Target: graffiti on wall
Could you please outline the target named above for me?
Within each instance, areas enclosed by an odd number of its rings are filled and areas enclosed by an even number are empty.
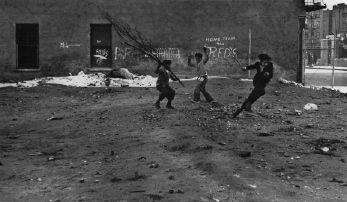
[[[177,48],[157,48],[155,52],[152,53],[155,54],[159,57],[164,58],[180,58],[180,50]],[[115,60],[121,59],[125,59],[126,57],[133,56],[133,52],[131,48],[122,48],[116,47],[115,50]],[[145,57],[150,57],[147,55],[145,55]]]
[[[209,50],[210,54],[209,55],[210,57],[223,58],[227,58],[232,56],[236,56],[236,52],[234,52],[238,49],[237,48],[227,47],[212,47],[206,46]]]
[[[98,59],[96,59],[96,63],[99,65],[103,65],[104,60],[107,60],[108,54],[108,50],[104,49],[96,49],[95,55],[93,55],[93,56]]]
[[[117,47],[115,47],[115,60],[121,59],[125,59],[128,56],[132,56],[133,54],[132,49],[130,48],[122,48],[124,49]]]
[[[209,42],[214,42],[218,45],[225,45],[228,41],[232,41],[236,39],[236,37],[214,37],[212,38],[206,38],[206,41]]]
[[[209,43],[213,42],[217,45],[216,46],[212,45],[206,45],[206,46],[209,50],[210,54],[209,55],[210,57],[221,58],[226,58],[237,55],[236,54],[236,52],[237,48],[230,47],[224,47],[231,44],[235,39],[236,41],[236,37],[213,37],[209,38],[204,39]]]
[[[80,44],[69,44],[66,42],[61,42],[60,44],[60,48],[64,48],[63,49],[67,48],[67,49],[71,46],[80,46]]]

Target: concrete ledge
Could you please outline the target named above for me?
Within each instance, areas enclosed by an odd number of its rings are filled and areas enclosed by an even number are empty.
[[[16,72],[39,72],[42,70],[38,69],[16,69],[12,71]]]
[[[89,68],[87,69],[89,73],[90,72],[98,72],[107,71],[111,71],[111,68],[109,67],[99,67],[95,68]]]

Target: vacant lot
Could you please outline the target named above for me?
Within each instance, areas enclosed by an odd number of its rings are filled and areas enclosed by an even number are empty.
[[[347,106],[346,95],[330,91],[319,91],[283,84],[272,81],[267,88],[267,94],[255,103],[253,108],[258,115],[242,114],[234,120],[230,115],[244,100],[252,88],[251,82],[233,79],[210,79],[207,88],[218,103],[212,104],[203,101],[199,104],[190,103],[195,81],[185,82],[185,89],[177,83],[170,84],[175,88],[177,95],[173,103],[174,110],[164,108],[157,110],[153,105],[158,95],[156,88],[113,88],[109,90],[102,88],[79,88],[45,84],[25,89],[9,87],[0,89],[0,201],[46,202],[89,201],[131,202],[136,201],[191,202],[260,201],[347,201]],[[304,106],[308,103],[318,104],[318,111],[304,111]]]

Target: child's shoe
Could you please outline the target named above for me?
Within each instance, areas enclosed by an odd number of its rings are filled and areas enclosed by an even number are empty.
[[[233,118],[235,118],[241,113],[243,109],[242,108],[238,108],[240,109],[236,109],[238,110],[232,114]]]
[[[166,108],[171,109],[176,109],[171,105],[166,105]]]

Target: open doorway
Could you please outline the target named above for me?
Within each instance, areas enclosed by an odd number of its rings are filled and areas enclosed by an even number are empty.
[[[39,25],[37,24],[17,24],[16,27],[16,40],[17,62],[17,69],[38,69],[39,63],[39,29]]]
[[[92,68],[99,67],[111,67],[111,58],[112,54],[111,49],[111,38],[112,40],[111,25],[109,24],[91,24],[91,66]]]

